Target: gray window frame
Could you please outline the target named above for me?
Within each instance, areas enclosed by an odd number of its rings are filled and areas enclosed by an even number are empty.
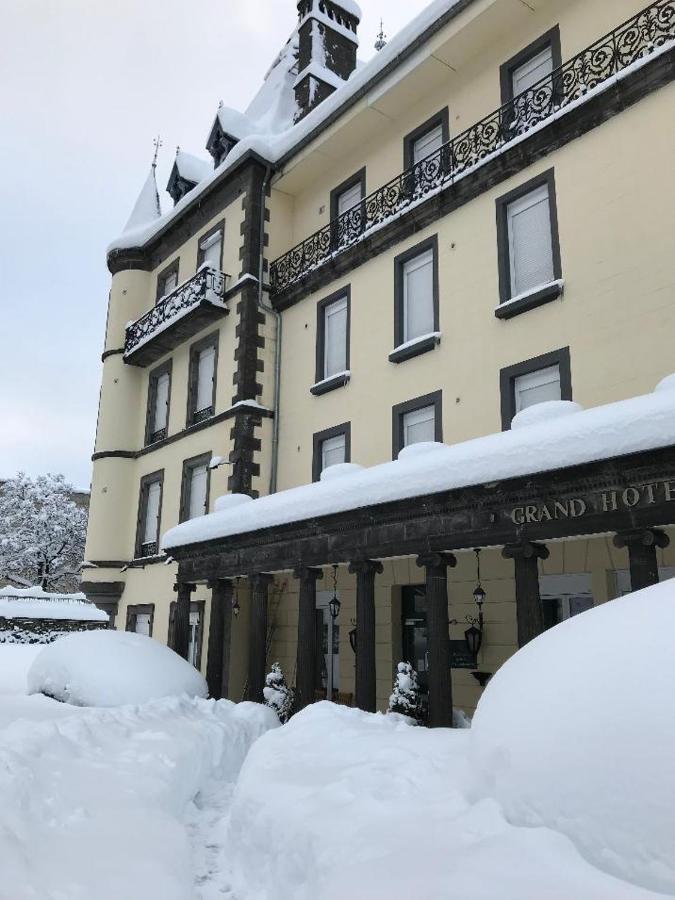
[[[449,116],[449,108],[446,106],[405,136],[403,142],[404,170],[408,171],[414,164],[414,144],[422,137],[440,125],[442,129],[442,141],[443,145],[447,144],[450,139]]]
[[[153,634],[155,604],[135,604],[127,607],[126,614],[125,631],[130,632],[135,632],[136,619],[138,615],[144,614],[150,616],[149,627],[149,637],[152,638]]]
[[[553,73],[562,66],[562,59],[560,33],[559,25],[556,25],[520,51],[500,66],[500,85],[502,106],[514,99],[513,88],[513,72],[529,61],[550,45],[552,54]]]
[[[186,424],[187,429],[208,420],[215,416],[219,349],[219,331],[214,331],[190,346],[189,358],[188,390]],[[212,410],[210,415],[195,419],[196,414],[204,411],[195,409],[198,393],[197,386],[199,356],[200,352],[212,346],[215,347],[213,384],[212,389],[212,401],[210,407],[203,408]]]
[[[167,438],[169,433],[168,423],[171,406],[172,376],[172,359],[170,359],[150,371],[148,378],[148,389],[146,415],[146,422],[144,444],[146,447],[158,442]],[[160,377],[167,373],[169,377],[169,385],[167,405],[167,421],[166,434],[162,437],[155,437],[159,432],[151,432],[151,430],[157,391],[157,384]]]
[[[139,559],[152,558],[159,555],[159,544],[161,532],[161,524],[164,487],[164,468],[140,477],[140,481],[134,558]],[[149,486],[155,483],[160,483],[160,495],[158,515],[157,544],[156,552],[148,556],[144,556],[141,551],[143,546],[144,528]]]
[[[225,220],[223,219],[213,227],[198,237],[198,245],[197,270],[204,263],[204,253],[201,244],[219,232],[220,232],[221,238],[219,266],[219,271],[222,272],[223,266],[224,242],[225,224]]]
[[[547,186],[549,197],[549,212],[551,231],[553,270],[554,281],[559,282],[562,278],[562,266],[557,209],[555,174],[551,168],[496,199],[496,213],[499,289],[499,305],[495,311],[495,317],[502,319],[508,319],[557,299],[563,293],[560,284],[549,284],[514,303],[511,296],[511,279],[510,256],[508,233],[508,207],[514,202],[543,186]]]
[[[347,307],[346,350],[346,370],[350,369],[351,317],[351,285],[347,285],[317,303],[316,355],[315,362],[315,384],[309,389],[313,395],[318,396],[345,385],[349,379],[345,374],[338,374],[327,379],[325,375],[325,317],[326,309],[335,302],[346,297]]]
[[[442,390],[435,391],[392,406],[392,459],[397,459],[399,453],[404,446],[403,437],[404,418],[407,414],[433,405],[435,416],[435,439],[438,443],[443,441],[442,402]]]
[[[510,430],[512,421],[515,415],[515,382],[518,377],[557,365],[559,369],[560,377],[561,400],[573,400],[570,348],[567,346],[500,369],[500,388],[502,431]]]
[[[351,462],[351,422],[346,422],[313,434],[312,482],[319,482],[322,470],[322,449],[324,441],[345,434],[345,462]]]
[[[211,470],[209,465],[213,457],[212,450],[190,458],[183,461],[181,483],[181,492],[179,510],[179,523],[188,521],[189,508],[191,499],[191,474],[193,469],[206,465],[207,469],[206,496],[206,504],[205,511],[208,515],[209,510],[209,506],[211,479]]]
[[[155,304],[165,295],[164,286],[168,277],[175,273],[178,286],[179,282],[180,258],[177,257],[157,275],[156,294]]]
[[[440,299],[438,235],[435,234],[395,257],[394,262],[394,349],[389,355],[389,360],[394,363],[399,363],[434,349],[438,342],[435,338],[430,338],[424,341],[420,341],[403,349],[397,349],[404,343],[404,285],[403,272],[405,264],[430,250],[433,252],[433,332],[440,332]]]

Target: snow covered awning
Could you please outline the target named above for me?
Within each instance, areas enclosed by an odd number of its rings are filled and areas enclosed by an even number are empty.
[[[607,513],[616,513],[628,522],[642,515],[659,519],[651,524],[675,523],[675,446],[675,376],[670,376],[651,394],[586,410],[577,404],[563,401],[546,403],[523,411],[514,421],[512,429],[450,446],[424,443],[405,448],[397,460],[368,468],[347,464],[325,469],[321,481],[257,499],[236,495],[222,498],[217,512],[181,524],[164,534],[162,546],[179,560],[192,554],[181,549],[209,544],[214,551],[233,554],[240,545],[264,547],[268,536],[271,543],[294,534],[316,532],[330,516],[330,553],[323,562],[339,559],[347,543],[348,523],[358,519],[380,550],[400,539],[401,548],[441,527],[445,532],[443,547],[472,546],[473,539],[498,543],[522,529],[539,526],[543,537],[570,533],[598,533]],[[656,469],[658,489],[645,484],[643,475],[628,476],[628,470],[635,471],[639,454],[667,447],[666,464]],[[588,464],[599,463],[606,476],[591,497],[588,491]],[[436,525],[420,526],[415,538],[411,521],[433,514],[440,517]],[[388,521],[395,522],[397,530],[383,538]],[[579,483],[580,466],[586,474],[583,484]],[[519,478],[517,487],[503,487]]]
[[[83,593],[64,594],[44,592],[40,587],[20,588],[6,587],[0,590],[0,618],[9,619],[32,619],[103,622],[108,622],[108,615],[89,601]]]

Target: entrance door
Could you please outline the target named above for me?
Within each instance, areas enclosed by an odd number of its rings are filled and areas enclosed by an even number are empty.
[[[339,659],[340,643],[339,638],[340,628],[339,624],[334,624],[330,614],[329,603],[333,596],[333,592],[325,591],[318,591],[316,597],[317,617],[320,641],[321,685],[326,692],[327,697],[336,697],[339,690]]]
[[[428,645],[426,591],[424,586],[404,586],[402,590],[402,639],[403,661],[410,663],[417,672],[419,685],[423,693],[428,693]]]
[[[591,609],[594,604],[591,586],[591,575],[587,573],[581,574],[572,574],[540,576],[540,592],[543,610],[544,627],[548,629],[571,617]]]

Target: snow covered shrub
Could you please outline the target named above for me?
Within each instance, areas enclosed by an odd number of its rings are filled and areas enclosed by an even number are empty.
[[[294,700],[294,692],[287,684],[279,663],[274,663],[271,670],[266,677],[266,685],[263,691],[265,704],[276,712],[281,723],[286,723],[291,716]]]
[[[410,663],[400,661],[398,665],[392,693],[389,699],[389,712],[405,715],[419,722],[423,720],[423,712],[420,691],[416,672]]]

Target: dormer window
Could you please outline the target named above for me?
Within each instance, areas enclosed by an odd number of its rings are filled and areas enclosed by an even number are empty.
[[[210,174],[210,166],[206,161],[178,149],[167,187],[167,191],[176,204],[201,181]]]
[[[213,160],[214,167],[221,165],[238,141],[238,139],[224,130],[217,116],[207,142],[206,148]]]

